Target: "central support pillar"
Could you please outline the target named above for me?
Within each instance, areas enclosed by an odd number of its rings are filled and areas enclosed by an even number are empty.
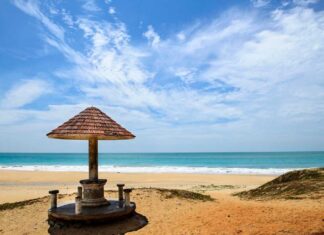
[[[104,186],[108,180],[104,179],[98,179],[98,140],[94,138],[90,139],[89,140],[89,179],[79,181],[83,188],[82,206],[83,206],[95,207],[110,204],[109,203],[104,197]]]
[[[98,140],[96,139],[89,139],[89,179],[94,181],[98,180]]]

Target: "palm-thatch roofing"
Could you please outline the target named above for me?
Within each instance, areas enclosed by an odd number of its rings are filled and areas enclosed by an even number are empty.
[[[51,138],[66,139],[70,139],[85,140],[94,138],[98,140],[107,140],[128,139],[136,138],[133,134],[124,128],[96,107],[88,107],[83,111],[47,134],[47,136]]]

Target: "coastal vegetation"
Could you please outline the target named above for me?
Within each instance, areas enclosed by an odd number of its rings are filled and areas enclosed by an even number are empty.
[[[291,171],[284,174],[278,177],[273,180],[262,185],[258,188],[233,194],[234,195],[244,199],[268,200],[271,199],[302,199],[306,198],[311,199],[318,199],[324,197],[324,168],[317,168],[315,169],[308,169]]]

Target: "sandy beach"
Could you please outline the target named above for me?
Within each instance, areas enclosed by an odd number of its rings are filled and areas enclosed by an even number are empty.
[[[147,217],[150,224],[132,234],[324,234],[324,199],[312,200],[277,200],[263,201],[243,200],[231,195],[232,193],[256,187],[274,178],[274,176],[248,175],[209,175],[187,174],[135,174],[101,173],[99,177],[108,179],[107,189],[117,190],[115,186],[117,182],[123,182],[129,187],[137,188],[132,192],[132,198],[137,204],[137,211]],[[48,189],[59,189],[61,194],[70,194],[75,192],[78,180],[87,177],[87,173],[69,172],[53,172],[11,171],[1,170],[0,175],[0,203],[13,202],[36,198],[45,197],[34,203],[23,207],[0,211],[0,234],[46,234],[48,229],[47,218],[48,199],[47,195]],[[210,195],[215,201],[200,201],[174,197],[169,198],[152,188],[184,189]],[[73,199],[74,195],[66,195],[59,199],[59,204]],[[117,194],[113,192],[106,192],[106,198],[116,198]]]
[[[126,174],[118,173],[100,173],[100,178],[108,179],[105,189],[116,190],[116,184],[120,182],[124,183],[129,187],[135,188],[148,187],[165,188],[186,189],[190,189],[196,186],[213,184],[220,185],[234,185],[241,188],[244,187],[255,187],[268,181],[274,178],[274,176],[244,175],[226,175],[204,174],[156,174],[130,173]],[[0,203],[20,201],[48,195],[48,190],[53,189],[59,189],[62,194],[68,194],[76,191],[80,179],[86,179],[89,175],[85,172],[71,172],[19,171],[12,171],[2,170],[0,173],[0,188],[1,192],[0,197]]]

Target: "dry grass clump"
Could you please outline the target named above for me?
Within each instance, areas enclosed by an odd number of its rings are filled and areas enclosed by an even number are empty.
[[[324,168],[318,168],[316,169],[311,169],[299,170],[288,172],[263,185],[258,188],[233,194],[233,195],[238,196],[244,199],[256,199],[260,200],[279,199],[305,199],[303,198],[315,199],[324,198]]]
[[[211,184],[209,185],[198,185],[191,188],[193,191],[200,192],[212,191],[225,190],[231,190],[235,189],[244,188],[244,186],[236,185],[219,185]]]
[[[157,188],[156,190],[160,193],[167,199],[172,198],[187,199],[191,200],[208,201],[214,201],[214,199],[209,195],[207,195],[195,192],[185,190],[175,189],[165,189]]]
[[[40,202],[49,197],[41,197],[43,198],[39,198],[28,200],[20,201],[12,203],[6,203],[0,204],[0,211],[16,209],[17,208],[23,208],[25,206],[34,204]]]

